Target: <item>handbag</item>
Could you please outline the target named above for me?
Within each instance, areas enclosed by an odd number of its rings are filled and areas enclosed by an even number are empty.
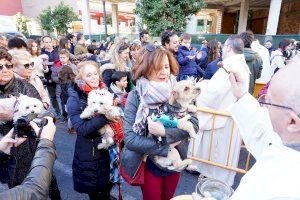
[[[140,186],[144,184],[144,182],[145,167],[147,156],[144,156],[144,157],[141,161],[136,172],[135,173],[133,177],[129,176],[126,172],[120,164],[120,173],[124,180],[129,184],[133,186]]]

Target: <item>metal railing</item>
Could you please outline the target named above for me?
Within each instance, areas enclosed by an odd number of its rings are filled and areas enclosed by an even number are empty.
[[[198,108],[198,112],[212,115],[211,123],[210,138],[210,142],[208,146],[208,159],[200,158],[195,156],[195,139],[192,139],[192,153],[190,157],[189,155],[189,158],[195,161],[204,163],[215,166],[232,171],[245,174],[249,170],[250,160],[251,155],[248,151],[245,167],[244,169],[230,166],[230,157],[232,149],[232,142],[235,128],[236,128],[235,122],[233,120],[230,114],[226,112],[220,112],[215,110],[204,108]],[[231,118],[232,120],[232,124],[229,135],[230,139],[227,148],[227,158],[225,164],[212,161],[211,157],[213,145],[215,130],[216,117],[224,117]],[[242,144],[241,148],[245,148],[244,144],[243,146]],[[240,135],[239,138],[241,140]]]

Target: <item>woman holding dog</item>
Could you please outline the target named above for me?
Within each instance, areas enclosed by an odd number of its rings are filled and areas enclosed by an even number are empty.
[[[30,53],[26,50],[22,50],[14,49],[15,50],[10,50],[9,52],[12,56],[12,63],[14,66],[13,70],[14,72],[14,76],[17,78],[22,79],[28,82],[34,86],[39,93],[40,96],[44,105],[45,109],[49,109],[50,103],[51,105],[50,100],[48,92],[45,89],[43,84],[41,80],[34,72],[34,68],[35,66]]]
[[[144,47],[141,51],[140,59],[136,66],[134,66],[133,71],[134,78],[137,82],[136,89],[129,93],[125,110],[124,125],[123,127],[125,146],[121,154],[121,165],[128,176],[134,177],[141,162],[141,160],[145,160],[145,155],[147,155],[144,174],[144,182],[141,186],[144,200],[152,199],[159,200],[168,200],[172,198],[174,194],[180,177],[180,173],[159,167],[154,161],[153,156],[160,156],[166,157],[171,147],[176,147],[182,158],[186,158],[188,145],[187,138],[189,137],[188,133],[177,128],[165,128],[160,122],[153,122],[149,117],[153,113],[159,113],[159,107],[168,101],[170,93],[176,81],[175,75],[178,73],[178,65],[172,53],[161,47],[156,47],[149,44]],[[193,115],[191,119],[196,132],[198,131],[198,119]],[[164,136],[159,143],[156,136]]]
[[[98,130],[110,122],[102,114],[89,119],[81,119],[80,115],[87,105],[87,99],[89,92],[96,89],[100,89],[106,87],[100,78],[100,74],[98,64],[92,61],[85,61],[78,64],[78,73],[75,79],[75,83],[74,87],[68,87],[68,94],[67,109],[72,124],[77,133],[72,170],[73,168],[73,175],[74,189],[78,192],[88,194],[91,200],[98,199],[108,200],[110,198],[109,194],[113,184],[109,182],[110,176],[110,162],[108,150],[104,149],[98,150],[97,146],[101,141],[101,137]]]
[[[14,75],[13,71],[12,56],[8,52],[4,50],[0,50],[0,99],[4,99],[8,98],[12,95],[16,96],[20,94],[20,93],[28,96],[40,99],[40,97],[36,89],[30,84],[23,80],[17,79]],[[12,154],[12,155],[16,157],[17,163],[15,171],[17,173],[10,172],[11,176],[7,175],[9,189],[22,183],[30,169],[31,164],[36,148],[36,140],[30,138],[25,141],[22,145],[18,146]],[[0,117],[0,121],[8,121],[4,124],[0,124],[0,137],[8,133],[13,127],[12,115],[13,111],[10,107],[6,107],[6,106],[3,102],[0,106],[1,113]]]

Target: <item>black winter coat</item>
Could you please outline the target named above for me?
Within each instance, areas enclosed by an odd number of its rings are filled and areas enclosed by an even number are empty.
[[[25,178],[30,169],[31,163],[35,153],[37,144],[35,139],[27,139],[26,141],[12,151],[12,155],[16,158],[17,163],[15,169],[10,169],[15,171],[9,179],[8,184],[10,188],[21,184]],[[0,91],[0,98],[7,98],[11,95],[18,96],[20,93],[34,98],[41,99],[37,91],[34,86],[27,82],[16,78],[14,78],[5,86],[4,90]],[[12,121],[0,126],[0,134],[3,135],[7,134],[13,127],[13,123]]]
[[[69,116],[74,128],[77,132],[77,136],[73,161],[73,175],[74,189],[78,192],[82,193],[86,193],[101,192],[107,184],[109,184],[110,169],[110,165],[109,154],[107,150],[98,150],[97,146],[101,141],[101,137],[98,130],[108,123],[107,119],[102,116],[102,115],[94,117],[90,119],[81,119],[80,115],[87,105],[87,95],[83,92],[76,86],[68,88],[68,95],[67,108]]]

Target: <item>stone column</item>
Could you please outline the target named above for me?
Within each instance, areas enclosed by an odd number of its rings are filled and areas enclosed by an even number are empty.
[[[246,31],[247,25],[248,14],[249,6],[249,0],[242,0],[241,3],[239,18],[238,30],[238,34],[242,33],[242,32]]]
[[[221,32],[222,22],[223,18],[223,14],[224,10],[222,9],[223,10],[218,10],[217,13],[217,21],[216,30],[216,34],[220,34]]]
[[[82,15],[83,31],[84,35],[88,35],[91,42],[91,26],[90,13],[89,4],[89,0],[82,0]]]
[[[112,26],[115,34],[118,35],[119,35],[119,29],[118,14],[118,4],[113,4],[111,5],[112,17]]]
[[[281,7],[282,0],[271,0],[269,12],[267,25],[266,34],[267,35],[276,35],[278,26],[279,19]]]

